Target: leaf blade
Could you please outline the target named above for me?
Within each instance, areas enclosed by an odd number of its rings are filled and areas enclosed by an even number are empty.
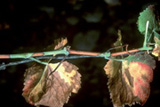
[[[146,26],[146,22],[149,21],[149,30],[151,31],[155,28],[157,28],[155,26],[157,22],[155,18],[154,9],[154,5],[151,5],[149,6],[144,10],[141,12],[138,18],[138,29],[140,32],[141,33],[144,35],[145,34]]]
[[[152,81],[153,77],[153,70],[155,66],[155,62],[151,56],[147,55],[135,55],[131,57],[129,57],[129,60],[125,60],[121,62],[114,61],[112,60],[108,61],[104,68],[105,71],[109,79],[108,80],[108,87],[110,92],[110,96],[115,107],[120,106],[127,105],[125,104],[131,105],[136,103],[140,103],[142,105],[146,102],[149,96],[150,92],[150,87],[149,83]],[[143,58],[149,58],[147,59],[146,59],[142,61]],[[148,65],[149,64],[151,65]]]
[[[69,96],[70,98],[71,93],[77,93],[81,86],[80,87],[81,81],[81,76],[78,72],[78,68],[74,65],[65,61],[66,62],[62,62],[62,63],[55,72],[50,75],[50,71],[51,73],[56,67],[59,63],[51,64],[53,63],[48,64],[48,66],[46,66],[44,71],[42,72],[44,73],[39,72],[38,69],[38,68],[30,70],[28,71],[30,71],[27,75],[25,79],[25,83],[28,83],[28,85],[25,84],[25,86],[23,90],[23,94],[21,94],[25,97],[26,101],[33,105],[37,106],[38,105],[51,106],[55,105],[54,106],[62,107],[64,104],[64,103],[68,102]],[[28,77],[32,77],[37,76],[37,75],[39,76],[34,79],[30,78],[28,80]],[[34,84],[32,84],[37,80],[39,81]],[[33,70],[37,70],[38,71],[31,71]],[[34,73],[31,72],[36,72]],[[36,75],[33,74],[38,74]],[[28,86],[33,86],[31,87]],[[31,90],[29,91],[26,90]]]

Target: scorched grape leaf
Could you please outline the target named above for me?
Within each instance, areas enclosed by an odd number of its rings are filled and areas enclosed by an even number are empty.
[[[57,44],[54,49],[56,50],[59,49],[65,46],[67,44],[68,41],[67,41],[67,38],[61,38],[60,40],[57,40],[55,42]],[[56,42],[57,42],[57,43]]]
[[[39,66],[36,64],[33,65],[33,66],[27,69],[24,75],[25,77],[25,81],[24,79],[25,83],[24,82],[25,87],[23,89],[23,95],[22,93],[23,97],[27,100],[26,101],[33,105],[34,103],[35,102],[39,100],[43,93],[43,90],[45,90],[45,82],[44,78],[46,78],[45,75],[46,71],[45,69],[43,74],[43,67]]]
[[[158,57],[158,60],[160,60],[160,40],[156,37],[154,37],[155,45],[154,50],[153,48],[152,54],[157,57]]]
[[[54,40],[54,43],[46,47],[45,51],[50,51],[54,49],[55,50],[61,49],[62,48],[66,45],[68,41],[67,38],[62,38]]]
[[[129,56],[127,59],[121,62],[110,60],[107,63],[104,68],[105,71],[108,77],[108,87],[110,92],[110,96],[112,100],[114,107],[117,107],[122,106],[126,104],[131,105],[136,103],[140,103],[142,105],[146,102],[149,96],[150,92],[150,87],[149,83],[152,81],[153,77],[153,70],[155,67],[155,62],[151,56],[149,55],[142,55],[138,54],[138,55]]]
[[[33,105],[37,106],[38,105],[42,105],[52,107],[61,107],[66,103],[68,102],[68,99],[72,92],[75,93],[77,93],[80,87],[81,81],[81,75],[77,72],[78,68],[76,66],[65,61],[66,62],[62,62],[62,64],[50,75],[51,72],[57,67],[59,63],[51,64],[53,63],[47,64],[49,65],[45,67],[44,71],[41,69],[39,70],[38,66],[35,66],[28,69],[27,70],[25,74],[25,84],[22,95],[25,97],[26,101]]]
[[[121,46],[122,44],[122,39],[121,30],[118,30],[118,36],[117,41],[112,45],[117,46]]]

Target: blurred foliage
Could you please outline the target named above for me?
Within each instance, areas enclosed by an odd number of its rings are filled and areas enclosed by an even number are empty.
[[[130,44],[129,48],[141,47],[143,42],[143,36],[138,32],[136,23],[140,12],[150,4],[154,4],[158,2],[155,0],[113,0],[44,0],[22,0],[24,1],[16,0],[6,0],[0,2],[0,50],[1,54],[8,53],[13,53],[32,52],[43,51],[44,48],[53,43],[54,40],[61,37],[67,37],[72,49],[78,50],[93,51],[98,51],[102,52],[112,47],[114,42],[117,40],[117,35],[118,29],[120,29],[123,37],[123,44]],[[84,106],[89,107],[89,106],[100,107],[112,107],[112,104],[109,95],[108,89],[106,84],[107,82],[107,78],[103,70],[106,60],[102,59],[93,59],[84,59],[68,60],[73,63],[80,68],[79,71],[82,75],[82,87],[79,92],[80,93],[74,95],[70,98],[69,103],[64,106],[66,107],[80,107]],[[18,107],[31,107],[31,105],[27,104],[23,97],[21,96],[22,92],[23,84],[23,74],[26,68],[32,64],[30,63],[21,65],[10,67],[3,71],[0,71],[0,91],[2,92],[0,100],[1,100],[1,105],[9,106],[10,105]],[[155,72],[154,80],[151,87],[152,88],[151,93],[149,100],[144,106],[147,107],[155,105],[160,105],[158,100],[160,97],[160,80],[158,76],[160,73],[157,71],[160,69],[158,65]],[[6,63],[14,60],[0,60]]]

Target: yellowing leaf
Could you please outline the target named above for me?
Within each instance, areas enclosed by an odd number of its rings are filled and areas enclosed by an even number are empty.
[[[54,40],[54,43],[50,45],[45,48],[45,51],[57,50],[62,48],[66,45],[68,41],[67,38],[62,38]]]
[[[57,67],[59,68],[54,72],[59,72],[57,73],[61,76],[59,77],[64,80],[64,82],[69,84],[69,86],[73,87],[73,88],[72,92],[74,93],[78,93],[77,92],[80,87],[80,82],[81,84],[80,79],[81,75],[77,72],[78,68],[74,65],[67,62],[63,62],[60,66],[61,67]],[[52,72],[59,63],[55,63],[57,64],[49,64],[49,66]]]
[[[158,57],[158,60],[160,60],[160,40],[156,37],[154,37],[155,44],[155,48],[153,49],[152,54],[157,57]]]
[[[54,51],[55,50],[59,49],[63,47],[67,44],[67,41],[68,43],[67,38],[62,38],[59,40],[55,41],[55,44],[57,41],[57,45],[54,47]]]
[[[73,91],[73,93],[77,93],[80,87],[81,81],[81,75],[77,72],[78,68],[76,66],[65,61],[66,62],[62,62],[62,64],[50,75],[51,72],[56,68],[59,63],[52,64],[52,63],[45,67],[45,69],[42,74],[40,71],[39,73],[38,69],[33,69],[33,67],[29,68],[26,73],[28,75],[25,75],[25,84],[27,83],[24,88],[23,91],[23,95],[27,101],[31,104],[36,105],[34,106],[41,105],[55,107],[61,107],[66,103],[68,102],[69,97]],[[33,71],[31,70],[36,70],[38,71]],[[34,72],[36,73],[31,73]],[[39,82],[34,82],[37,81]]]
[[[113,44],[115,47],[118,46],[122,46],[122,37],[121,30],[118,30],[118,36],[117,41]]]
[[[24,75],[25,77],[25,84],[24,82],[25,87],[23,89],[23,95],[22,93],[23,97],[27,100],[26,101],[33,105],[34,103],[34,102],[38,101],[41,96],[42,96],[43,92],[44,89],[45,91],[45,82],[44,80],[45,76],[43,74],[43,69],[42,67],[35,64],[33,66],[27,69]],[[45,74],[45,71],[44,72]]]
[[[110,96],[112,100],[114,106],[117,107],[122,106],[126,104],[131,105],[136,103],[140,103],[142,105],[146,102],[149,96],[150,92],[150,87],[149,83],[152,81],[153,77],[153,70],[155,66],[155,62],[151,56],[147,55],[141,55],[137,54],[139,55],[134,55],[130,57],[128,57],[128,60],[125,60],[121,62],[111,60],[107,62],[106,67],[105,65],[104,69],[109,79],[108,80],[108,87],[110,92]],[[143,59],[145,60],[142,60]]]
[[[150,66],[140,62],[130,62],[129,66],[127,63],[129,62],[125,61],[127,62],[123,62],[123,65],[128,65],[128,67],[124,68],[123,68],[125,72],[128,72],[124,74],[123,77],[127,84],[132,90],[134,96],[135,96],[140,100],[139,102],[143,105],[147,100],[149,96],[150,92],[150,87],[149,83],[152,82],[153,78],[153,71],[151,67]]]

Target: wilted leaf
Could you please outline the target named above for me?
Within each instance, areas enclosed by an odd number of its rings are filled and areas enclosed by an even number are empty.
[[[33,105],[34,103],[35,102],[39,100],[39,96],[40,97],[42,96],[45,84],[43,83],[45,83],[44,80],[42,81],[41,82],[42,78],[46,78],[45,77],[43,74],[43,69],[42,67],[35,64],[33,66],[27,69],[24,75],[25,77],[25,84],[24,82],[25,87],[23,89],[23,94],[22,94],[23,96],[26,100],[27,101],[31,104]],[[46,72],[47,71],[44,71],[44,75]],[[38,92],[37,90],[38,88]]]
[[[45,51],[48,51],[60,49],[64,47],[67,43],[68,42],[67,38],[59,38],[61,39],[56,39],[53,44],[50,45],[46,47]]]
[[[139,103],[142,105],[146,102],[149,96],[150,92],[150,87],[149,83],[152,81],[153,77],[153,70],[155,66],[155,62],[151,56],[149,55],[138,55],[140,54],[129,57],[128,56],[129,60],[125,60],[121,62],[111,60],[107,62],[106,67],[105,65],[104,69],[109,79],[108,82],[108,87],[110,92],[110,96],[112,100],[114,106],[117,107],[122,106],[126,104],[131,105],[137,102],[138,103]]]
[[[155,17],[154,10],[154,8],[155,10],[154,5],[149,5],[151,6],[148,6],[145,10],[141,12],[139,17],[138,18],[138,27],[139,31],[143,34],[145,34],[146,26],[146,22],[149,21],[149,29],[148,27],[149,34],[152,33],[153,29],[156,30],[157,30],[159,26],[158,27],[158,22],[157,22]]]
[[[68,41],[67,42],[67,38],[62,38],[60,39],[55,41],[55,44],[57,41],[57,44],[54,49],[56,50],[61,48],[65,46],[66,45]]]
[[[59,63],[53,64],[51,63],[47,66],[46,66],[44,71],[40,70],[40,72],[39,73],[39,69],[37,66],[29,68],[26,72],[25,77],[25,86],[23,90],[23,95],[25,98],[29,103],[38,106],[36,105],[41,105],[53,107],[61,107],[66,103],[68,102],[68,99],[72,92],[75,93],[77,93],[80,87],[81,81],[80,77],[82,76],[77,72],[78,68],[74,65],[67,62],[63,62],[58,68],[55,72],[50,75],[50,71],[51,72],[56,68]]]
[[[121,30],[118,30],[118,36],[117,40],[114,44],[114,46],[121,46],[122,44],[122,39]]]
[[[152,54],[157,57],[158,57],[158,60],[160,60],[160,40],[156,37],[154,37],[155,44],[155,48],[153,49]]]
[[[116,50],[116,52],[121,51],[123,51],[122,41],[122,37],[121,30],[118,30],[118,37],[116,41],[117,42],[114,42],[113,46],[114,44],[115,48],[112,48]]]

